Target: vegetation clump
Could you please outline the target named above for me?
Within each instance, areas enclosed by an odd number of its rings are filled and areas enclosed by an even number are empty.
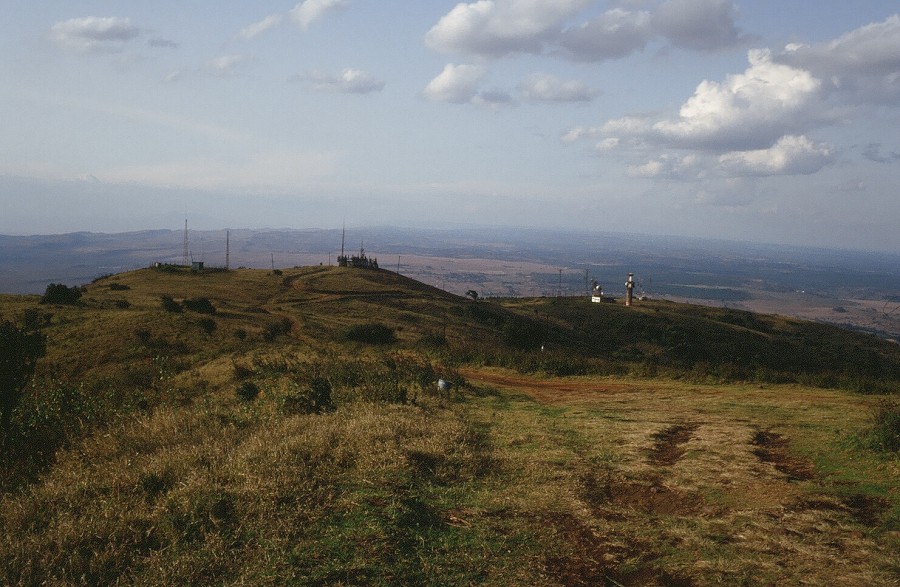
[[[873,425],[870,434],[870,443],[875,450],[892,453],[900,452],[900,401],[886,399],[879,402],[873,413]]]
[[[167,312],[174,313],[182,313],[182,305],[175,301],[172,297],[167,295],[163,295],[160,299],[162,308]]]
[[[7,435],[13,410],[20,402],[24,388],[35,371],[37,360],[45,354],[46,348],[45,338],[39,331],[19,327],[10,321],[4,321],[0,326],[0,434]]]
[[[236,393],[240,399],[246,402],[253,401],[260,393],[260,389],[254,382],[246,381],[237,386]]]
[[[374,323],[360,324],[349,327],[344,335],[345,340],[368,344],[379,345],[391,344],[396,342],[396,336],[393,329],[383,324]]]
[[[52,283],[47,286],[44,294],[41,298],[40,303],[47,304],[73,305],[77,304],[82,294],[81,289],[76,286],[69,287],[63,284]]]
[[[208,298],[193,298],[189,299],[185,299],[182,303],[182,305],[186,310],[197,313],[210,314],[215,314],[216,310]]]

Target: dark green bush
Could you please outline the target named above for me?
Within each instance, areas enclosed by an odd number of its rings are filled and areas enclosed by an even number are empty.
[[[396,337],[393,330],[387,326],[379,323],[369,323],[351,326],[344,334],[345,339],[351,341],[369,344],[390,344],[396,342]]]
[[[132,305],[126,300],[116,300],[114,303],[117,309],[126,309],[130,307]]]
[[[168,312],[175,313],[182,313],[182,307],[180,303],[175,302],[173,298],[164,294],[161,298],[161,304],[163,309]]]
[[[263,332],[263,338],[268,342],[274,341],[278,336],[290,333],[293,323],[289,318],[285,317],[279,321],[267,324]]]
[[[216,322],[211,318],[204,318],[199,320],[198,324],[201,328],[206,334],[212,334],[216,330],[217,326]]]
[[[58,284],[52,283],[47,286],[44,294],[41,298],[40,303],[45,304],[58,304],[73,305],[77,304],[82,294],[81,289],[75,286],[69,287],[63,284]]]
[[[130,286],[123,284],[114,282],[109,284],[109,289],[113,291],[125,291],[130,290]]]
[[[246,381],[237,386],[236,393],[241,400],[248,402],[254,400],[259,395],[260,391],[259,387],[252,382]]]
[[[17,407],[21,399],[24,388],[34,372],[38,358],[42,357],[45,353],[46,345],[44,336],[38,331],[19,327],[8,321],[4,321],[0,326],[0,433],[5,433],[8,429],[13,410]]]
[[[183,307],[188,310],[193,312],[207,314],[215,314],[216,310],[208,298],[196,298],[192,299],[187,299],[182,302]]]
[[[307,389],[295,392],[283,398],[281,405],[282,412],[286,414],[309,414],[333,411],[335,407],[331,394],[332,390],[331,385],[327,379],[320,377],[314,377]]]
[[[870,433],[871,445],[875,450],[886,452],[900,452],[900,402],[893,400],[882,400],[875,409],[873,413],[873,426]]]

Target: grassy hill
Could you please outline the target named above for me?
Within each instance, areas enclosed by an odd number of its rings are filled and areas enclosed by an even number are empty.
[[[896,418],[900,347],[872,337],[793,319],[661,302],[642,302],[631,308],[573,298],[469,300],[388,272],[328,267],[195,273],[168,266],[108,276],[85,286],[77,305],[40,304],[38,296],[0,296],[0,318],[41,325],[48,348],[5,436],[0,502],[0,581],[4,584],[385,584],[674,585],[799,583],[890,584],[900,571],[900,475],[896,453],[878,451],[877,418]],[[438,377],[456,384],[449,395],[436,392]]]

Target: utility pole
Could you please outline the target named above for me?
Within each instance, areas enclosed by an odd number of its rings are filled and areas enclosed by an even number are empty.
[[[183,265],[186,266],[188,265],[189,255],[189,250],[188,229],[187,218],[185,218],[185,223],[183,239]]]
[[[226,254],[225,267],[227,271],[230,267],[230,231],[226,230]]]

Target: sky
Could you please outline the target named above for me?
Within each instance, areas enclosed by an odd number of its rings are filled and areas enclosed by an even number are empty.
[[[176,1],[0,0],[0,234],[113,232],[182,227],[186,217],[193,228],[300,228],[379,225],[427,227],[500,226],[659,234],[900,253],[900,8],[895,0],[480,0],[460,3],[431,0]]]

